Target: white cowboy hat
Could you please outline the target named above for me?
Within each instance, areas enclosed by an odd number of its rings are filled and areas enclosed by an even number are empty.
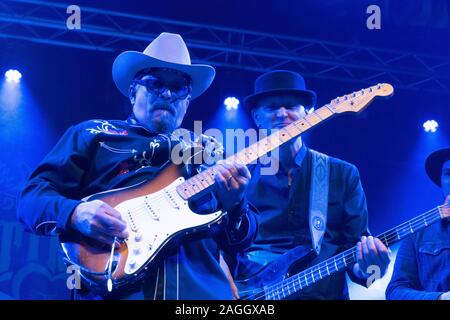
[[[179,34],[166,33],[164,32],[152,41],[143,52],[133,51],[127,51],[120,54],[113,63],[112,72],[113,79],[117,87],[121,93],[128,97],[130,85],[139,71],[150,68],[168,68],[177,70],[188,74],[192,80],[192,87],[191,98],[193,99],[201,95],[211,84],[215,75],[215,69],[210,65],[191,64],[190,56],[186,44]]]

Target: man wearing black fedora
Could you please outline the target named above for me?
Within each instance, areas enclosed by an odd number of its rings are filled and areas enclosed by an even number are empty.
[[[73,232],[108,246],[112,252],[108,265],[108,292],[93,291],[84,281],[76,297],[82,299],[112,298],[145,299],[232,299],[233,295],[220,263],[220,251],[234,251],[245,247],[252,239],[256,228],[255,219],[244,197],[244,190],[250,178],[249,171],[245,166],[233,163],[215,165],[215,192],[206,194],[200,203],[192,203],[193,207],[203,212],[222,210],[228,213],[222,222],[223,228],[205,237],[182,239],[164,253],[148,270],[146,277],[126,292],[114,289],[110,284],[115,245],[121,240],[134,241],[128,251],[137,257],[126,261],[131,271],[137,266],[138,255],[155,249],[153,245],[159,238],[147,233],[160,231],[146,229],[137,233],[139,227],[130,214],[124,218],[125,210],[119,211],[101,200],[82,200],[86,197],[113,189],[119,191],[126,187],[163,179],[157,176],[174,162],[172,151],[175,145],[187,144],[172,133],[179,128],[191,101],[201,95],[211,84],[215,75],[215,69],[208,65],[192,64],[186,44],[179,34],[160,33],[143,52],[129,51],[122,53],[115,59],[112,70],[113,79],[120,92],[131,101],[132,108],[130,117],[125,120],[89,120],[71,127],[33,173],[20,195],[18,201],[18,217],[28,230],[41,235],[62,234]],[[171,194],[167,193],[144,207],[131,204],[126,212],[137,212],[134,216],[146,214],[151,221],[165,221],[157,225],[164,231],[165,223],[178,225],[182,219],[180,201],[176,202]],[[155,214],[155,208],[165,199],[174,205],[173,213],[166,208]],[[196,145],[202,145],[204,140],[195,140]],[[144,270],[144,264],[138,268]]]
[[[237,280],[252,278],[264,265],[277,260],[281,255],[301,245],[309,248],[315,253],[315,257],[300,269],[314,265],[350,247],[358,245],[358,263],[348,266],[348,274],[353,281],[365,285],[369,274],[366,269],[372,265],[378,265],[382,276],[389,262],[388,250],[379,240],[370,236],[367,225],[367,209],[365,196],[357,169],[354,165],[307,148],[300,137],[280,146],[280,149],[271,156],[279,159],[279,170],[265,175],[261,169],[265,166],[259,163],[250,169],[252,178],[246,192],[247,198],[257,209],[258,229],[256,238],[252,245],[237,256],[236,261],[230,263],[234,269],[234,275]],[[256,79],[254,94],[245,97],[245,106],[250,112],[257,127],[271,132],[280,129],[305,116],[308,110],[314,107],[316,102],[316,92],[306,89],[303,77],[295,72],[283,70],[267,72]],[[342,272],[320,281],[290,298],[297,299],[349,299],[345,276]]]
[[[394,300],[450,300],[450,224],[448,219],[434,224],[403,240],[396,257],[393,274],[390,282],[386,290],[386,298]],[[445,211],[447,217],[450,213],[450,148],[444,148],[431,153],[426,160],[425,165],[426,173],[434,184],[441,188],[445,201],[440,210]]]

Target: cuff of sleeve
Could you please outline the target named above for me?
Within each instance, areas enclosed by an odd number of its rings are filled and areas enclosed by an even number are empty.
[[[235,223],[233,223],[227,227],[226,236],[227,234],[227,239],[229,244],[234,246],[239,244],[245,241],[250,233],[249,221],[247,216],[244,216]]]
[[[228,212],[228,217],[229,215],[226,231],[227,239],[230,245],[237,245],[246,240],[251,232],[251,224],[248,215],[249,210],[249,206],[245,196],[238,205],[237,205]]]
[[[228,210],[228,214],[229,218],[230,221],[235,220],[233,221],[240,220],[240,218],[248,212],[249,208],[249,206],[246,197],[243,197],[241,201],[232,208]]]
[[[83,202],[84,201],[77,200],[65,199],[63,203],[60,204],[59,208],[60,212],[58,215],[56,228],[56,232],[59,233],[68,230],[70,225],[70,221],[72,214],[74,210],[79,204]]]

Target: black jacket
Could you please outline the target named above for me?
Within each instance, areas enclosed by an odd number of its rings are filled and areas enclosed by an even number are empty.
[[[287,174],[280,170],[276,174],[268,175],[261,175],[262,166],[258,164],[251,169],[252,177],[246,193],[248,201],[257,208],[258,231],[254,242],[238,256],[236,277],[242,279],[248,278],[265,264],[274,260],[278,256],[297,246],[311,246],[311,238],[309,226],[309,215],[312,161],[312,152],[304,146],[300,150],[296,159],[297,166],[292,173],[292,182],[289,187]],[[362,235],[369,236],[368,217],[366,200],[357,168],[353,165],[336,158],[330,157],[330,180],[328,196],[328,203],[327,224],[320,254],[297,271],[310,267],[336,254],[356,245]],[[303,290],[297,298],[308,299],[349,299],[345,273],[341,272],[322,280]],[[347,273],[353,281],[363,285],[364,281],[358,278],[351,271]]]
[[[32,174],[20,195],[18,201],[18,217],[30,232],[44,235],[58,234],[69,228],[68,223],[72,212],[84,197],[103,191],[132,185],[144,180],[150,180],[168,164],[173,144],[178,143],[172,136],[152,133],[130,118],[126,121],[112,120],[90,120],[71,127],[65,133],[61,139]],[[135,288],[140,294],[136,297],[154,299],[233,299],[228,281],[219,264],[219,252],[240,250],[248,246],[256,231],[255,218],[244,201],[236,210],[245,214],[238,231],[230,224],[214,237],[189,241],[173,249],[171,253],[149,279],[144,288]],[[201,211],[217,210],[217,203],[212,193],[207,201],[195,206]],[[83,290],[85,297],[95,298],[87,290]]]

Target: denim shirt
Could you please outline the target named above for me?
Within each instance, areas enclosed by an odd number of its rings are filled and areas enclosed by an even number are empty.
[[[441,294],[450,290],[450,225],[448,221],[441,221],[431,226],[404,240],[399,249],[396,260],[393,275],[386,291],[386,298],[393,300],[436,300]]]

